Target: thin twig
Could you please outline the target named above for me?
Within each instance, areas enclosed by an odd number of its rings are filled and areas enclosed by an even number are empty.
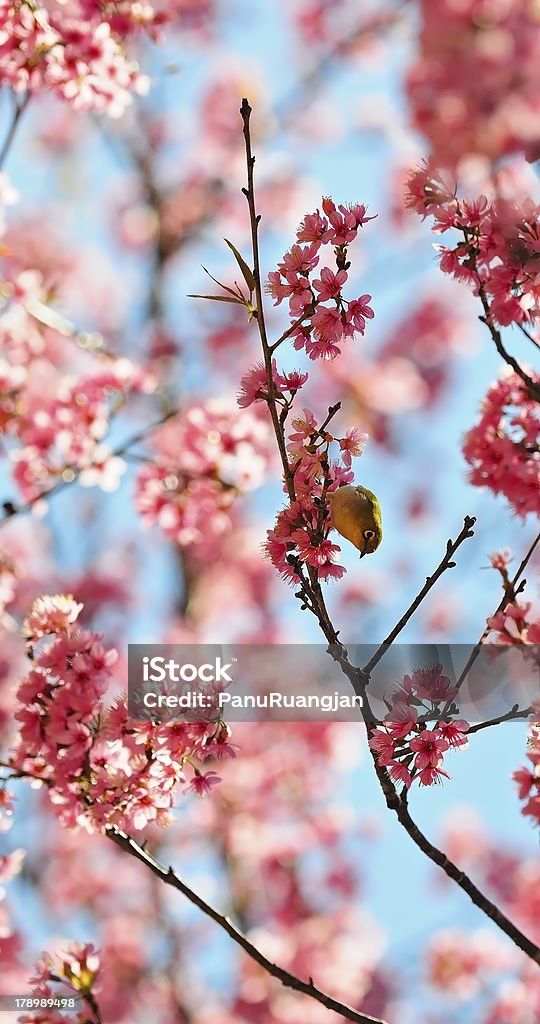
[[[221,913],[185,884],[172,867],[166,867],[153,857],[126,833],[113,829],[108,829],[107,835],[117,846],[140,861],[166,884],[171,886],[180,892],[193,904],[216,923],[257,963],[269,974],[287,987],[311,997],[327,1008],[358,1024],[386,1024],[381,1019],[364,1014],[341,1002],[315,986],[311,978],[306,982],[269,960],[234,924],[227,916]]]
[[[485,315],[479,318],[487,327],[497,350],[502,359],[507,363],[522,380],[526,386],[531,397],[533,397],[536,401],[540,401],[540,384],[527,374],[516,359],[506,350],[503,344],[500,332],[495,326],[493,322],[491,310],[484,286],[481,282],[478,289],[478,293],[481,300]]]
[[[447,570],[454,567],[456,563],[453,561],[453,557],[462,543],[467,539],[473,536],[473,528],[476,521],[475,518],[467,515],[464,519],[464,526],[454,542],[450,538],[447,542],[445,554],[433,574],[427,577],[424,585],[412,602],[407,610],[379,647],[368,663],[364,667],[363,672],[368,676],[394,642],[440,577]]]
[[[263,293],[258,240],[258,228],[260,219],[256,211],[254,183],[254,170],[255,158],[252,152],[250,132],[250,117],[252,109],[244,97],[240,111],[243,121],[243,131],[245,143],[248,181],[247,188],[242,190],[248,202],[254,267],[255,293],[257,306],[256,317],[261,340],[266,371],[268,394],[267,402],[272,419],[275,434],[279,449],[285,481],[290,501],[294,501],[296,496],[293,475],[288,458],[283,433],[280,427],[276,398],[276,386],[273,378],[271,349],[268,339],[264,311]]]
[[[254,181],[254,170],[255,158],[252,151],[250,129],[250,118],[252,110],[248,100],[244,97],[240,110],[243,123],[247,170],[247,188],[242,190],[247,199],[249,211],[255,284],[256,318],[263,351],[268,393],[266,400],[270,413],[281,461],[286,489],[291,503],[296,499],[294,472],[289,462],[283,429],[278,410],[276,398],[276,386],[273,378],[272,363],[272,348],[269,344],[264,311],[263,292],[258,239],[258,232],[260,217],[257,213],[256,208]],[[309,582],[301,575],[301,585],[307,599],[304,603],[314,612],[328,641],[332,644],[338,642],[338,636],[329,617],[316,571],[313,567],[307,566]]]
[[[276,349],[288,338],[292,335],[297,328],[307,319],[311,316],[311,313],[303,313],[302,316],[292,323],[288,329],[270,346],[270,352],[273,354]]]
[[[99,1006],[95,997],[90,991],[84,997],[85,1001],[88,1005],[95,1018],[95,1024],[104,1024],[99,1007]]]
[[[327,416],[321,425],[318,429],[318,434],[322,435],[325,431],[330,422],[337,413],[337,412],[341,410],[342,401],[338,401],[338,402],[328,408]]]
[[[481,731],[488,728],[514,720],[527,720],[531,715],[533,710],[532,707],[525,709],[519,709],[519,705],[514,705],[512,709],[505,714],[482,723],[478,723],[469,727],[467,735]]]
[[[528,340],[540,350],[540,342],[536,339],[533,336],[520,322],[517,325],[521,331]]]
[[[517,595],[516,588],[522,575],[526,568],[540,541],[540,532],[535,538],[523,559],[512,580],[509,587],[507,587],[499,604],[492,617],[505,609],[509,603],[513,601]],[[456,685],[458,690],[462,685],[473,664],[474,664],[482,648],[484,641],[489,634],[490,630],[487,625],[483,631],[481,636],[472,651],[457,681]],[[444,709],[443,715],[447,712],[448,707]],[[523,587],[526,581],[522,581],[521,587]]]

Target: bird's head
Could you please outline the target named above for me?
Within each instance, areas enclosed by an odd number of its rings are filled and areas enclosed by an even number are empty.
[[[362,532],[360,552],[360,558],[363,558],[367,554],[373,553],[380,545],[382,538],[382,531],[380,525],[374,521],[373,525],[363,530]]]

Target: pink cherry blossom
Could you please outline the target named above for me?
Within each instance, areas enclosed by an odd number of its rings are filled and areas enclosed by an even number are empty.
[[[348,278],[348,276],[345,270],[341,270],[334,274],[329,268],[322,268],[320,279],[313,280],[313,287],[319,294],[319,301],[324,302],[339,295]]]
[[[101,833],[109,826],[139,830],[151,822],[164,826],[169,822],[177,784],[186,782],[184,764],[188,760],[198,780],[197,760],[207,760],[206,741],[215,744],[223,735],[223,728],[210,723],[129,722],[124,700],[107,708],[104,699],[117,659],[116,651],[104,649],[99,636],[78,627],[77,618],[82,608],[72,598],[40,598],[24,625],[24,633],[32,644],[47,635],[48,642],[33,649],[33,666],[18,689],[19,709],[15,714],[21,731],[11,760],[16,770],[43,781],[52,807],[65,827]],[[193,786],[200,796],[220,780],[214,772],[206,772]],[[222,749],[222,755],[234,756],[230,743]]]
[[[197,771],[192,778],[189,784],[189,788],[196,796],[201,797],[211,791],[211,789],[221,781],[220,777],[215,773],[211,771],[204,773]]]
[[[435,161],[452,168],[471,156],[481,156],[493,163],[512,152],[525,152],[529,160],[537,159],[539,142],[537,126],[538,64],[538,26],[535,10],[524,0],[488,7],[479,15],[477,6],[472,0],[456,3],[451,0],[421,0],[419,13],[420,25],[419,50],[408,76],[407,89],[414,127],[426,137]]]
[[[361,455],[369,436],[358,429],[353,427],[347,431],[345,437],[339,440],[339,444],[342,455],[343,464],[348,468],[351,466],[353,457],[357,457]]]
[[[449,742],[438,730],[436,731],[425,729],[417,736],[412,739],[409,744],[411,750],[415,751],[417,755],[414,763],[419,770],[428,767],[438,767],[442,761],[444,752],[449,749]]]
[[[463,453],[470,466],[470,480],[476,486],[487,487],[495,493],[503,495],[518,515],[524,517],[530,512],[540,512],[540,456],[535,447],[540,425],[540,418],[537,401],[528,396],[522,380],[514,372],[504,369],[498,380],[491,385],[482,404],[480,418],[466,435],[463,444]]]
[[[100,18],[96,9],[90,21],[75,17],[69,7],[49,11],[45,6],[32,8],[17,5],[8,0],[1,0],[2,30],[0,34],[0,79],[18,92],[28,89],[35,92],[48,88],[80,110],[91,109],[107,112],[111,117],[121,117],[134,94],[147,91],[148,81],[140,72],[136,62],[128,60],[119,39],[111,30],[110,24]]]
[[[241,408],[227,400],[211,399],[205,404],[188,408],[153,436],[155,461],[141,470],[138,477],[136,505],[145,526],[159,525],[168,537],[175,539],[182,546],[201,543],[208,534],[218,535],[231,529],[231,508],[237,495],[256,487],[262,480],[270,460],[271,424],[256,412],[246,408],[264,385],[260,366],[256,366],[244,379],[244,404]]]
[[[367,217],[365,207],[360,204],[336,207],[332,199],[326,198],[322,202],[324,216],[318,211],[306,215],[297,233],[297,240],[278,265],[278,270],[269,272],[267,288],[278,306],[285,298],[289,298],[289,311],[292,322],[303,321],[292,331],[294,347],[299,350],[304,348],[311,359],[334,359],[340,352],[340,341],[365,332],[366,318],[373,318],[374,314],[369,302],[372,296],[365,295],[353,300],[345,300],[341,292],[349,277],[345,268],[347,247],[356,237],[359,228],[373,218]],[[336,270],[323,266],[319,278],[309,278],[318,264],[320,246],[329,243],[335,246]],[[326,307],[321,304],[332,300],[336,306]]]

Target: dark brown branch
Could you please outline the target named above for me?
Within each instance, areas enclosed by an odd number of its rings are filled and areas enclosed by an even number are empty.
[[[134,840],[123,832],[109,829],[106,834],[118,847],[137,859],[165,883],[180,892],[194,905],[223,929],[262,969],[282,983],[286,987],[309,996],[327,1008],[358,1024],[386,1024],[382,1020],[362,1013],[332,997],[315,986],[312,980],[304,981],[269,960],[235,925],[227,916],[222,914],[184,883],[171,867],[166,867],[154,858]]]
[[[492,317],[491,310],[484,286],[480,282],[478,292],[481,300],[485,315],[479,319],[487,326],[498,353],[501,357],[514,371],[522,380],[526,386],[529,395],[537,401],[540,401],[540,384],[533,379],[521,366],[517,360],[507,351],[503,344],[500,332],[494,325]]]
[[[453,542],[450,538],[447,542],[445,554],[433,574],[426,578],[426,582],[402,617],[391,631],[370,660],[362,670],[368,677],[409,621],[432,588],[445,571],[456,566],[453,557],[458,549],[465,540],[473,536],[473,529],[475,522],[475,517],[465,516],[462,530]]]
[[[370,749],[373,764],[386,801],[387,807],[395,813],[400,823],[418,848],[467,894],[475,905],[507,935],[521,951],[540,967],[540,948],[516,927],[495,903],[490,900],[473,882],[468,875],[464,872],[439,849],[430,842],[411,817],[406,800],[398,795],[386,769],[378,764],[376,753]]]
[[[104,1024],[99,1007],[99,1006],[95,997],[90,991],[84,997],[85,1002],[87,1003],[95,1019],[95,1024]]]
[[[492,617],[493,617],[506,608],[508,604],[515,600],[518,594],[525,584],[525,580],[522,581],[518,589],[517,589],[519,581],[540,541],[540,532],[534,540],[511,581],[510,586],[506,587],[502,598]],[[489,634],[489,627],[486,626],[481,636],[472,651],[457,681],[457,689],[461,687],[468,673],[475,662],[482,648],[484,641]],[[443,715],[448,712],[448,707],[444,710]]]
[[[240,111],[243,122],[243,133],[245,142],[248,185],[243,191],[247,199],[249,209],[255,284],[256,310],[256,318],[263,351],[266,373],[268,393],[267,401],[279,450],[286,487],[291,502],[295,500],[294,478],[287,455],[284,436],[280,426],[276,398],[276,388],[272,371],[272,354],[267,334],[264,310],[262,280],[260,266],[258,235],[259,217],[256,211],[254,184],[254,170],[255,158],[252,152],[250,132],[250,117],[252,109],[244,97]]]
[[[289,328],[269,347],[272,354],[292,333],[308,318],[309,314],[304,313],[304,314],[291,324]]]
[[[294,473],[288,458],[284,433],[276,401],[276,389],[272,371],[272,348],[269,344],[264,311],[262,279],[260,264],[258,233],[260,218],[256,210],[254,182],[254,170],[255,158],[252,151],[250,129],[250,117],[253,110],[245,97],[240,110],[243,124],[247,169],[247,188],[243,190],[248,203],[250,222],[255,285],[256,317],[263,353],[266,375],[268,394],[266,401],[269,409],[281,461],[284,479],[290,502],[296,500]],[[312,567],[308,567],[309,582],[301,574],[301,587],[306,593],[306,605],[314,612],[329,643],[335,644],[338,640],[338,636],[330,620],[316,571]]]
[[[341,408],[341,402],[339,401],[328,408],[327,416],[321,425],[318,430],[318,434],[321,436],[325,431],[330,422],[337,413]]]
[[[355,693],[363,698],[369,720],[374,720],[370,709],[367,693],[369,674],[403,629],[442,574],[454,566],[453,556],[464,541],[473,535],[474,518],[466,515],[462,529],[455,541],[448,540],[445,555],[410,606],[364,669],[352,665],[328,614],[317,577],[312,571],[308,582],[302,574],[302,564],[298,559],[294,568],[301,577],[301,589],[296,595],[317,618],[324,634],[330,645],[329,654],[337,661],[350,681]],[[492,921],[514,941],[535,963],[539,963],[540,951],[474,884],[446,855],[432,844],[413,821],[408,810],[406,797],[400,797],[387,771],[378,764],[375,753],[370,748],[375,770],[389,808],[396,812],[398,819],[416,845],[454,881]],[[276,405],[271,363],[271,349],[268,344],[263,307],[258,241],[258,224],[253,183],[254,159],[251,148],[249,124],[252,109],[245,99],[241,107],[248,169],[248,188],[244,191],[249,205],[257,299],[257,318],[266,367],[269,405],[289,496],[294,499],[294,473],[288,462],[283,431]]]
[[[478,732],[483,730],[509,721],[518,720],[527,720],[534,710],[530,707],[526,709],[520,709],[517,704],[505,714],[482,723],[478,723],[469,727],[467,735]]]

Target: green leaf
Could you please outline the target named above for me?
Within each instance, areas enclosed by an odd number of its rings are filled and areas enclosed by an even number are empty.
[[[211,279],[215,283],[220,287],[224,289],[228,293],[236,298],[238,294],[238,289],[235,291],[229,287],[225,285],[213,276],[207,269],[203,264],[202,266],[203,270]]]
[[[234,297],[214,295],[196,294],[187,294],[187,297],[206,299],[211,300],[230,303],[244,305],[246,304],[238,298]]]
[[[251,296],[255,290],[255,279],[252,271],[232,242],[225,238],[224,240],[233,253],[241,271],[245,281],[249,289]]]

